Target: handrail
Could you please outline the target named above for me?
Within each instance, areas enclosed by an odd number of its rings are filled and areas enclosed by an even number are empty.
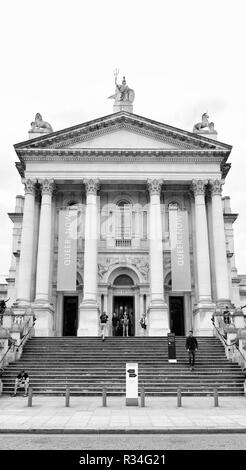
[[[214,327],[217,331],[223,342],[224,342],[225,346],[228,346],[228,344],[225,338],[221,333],[220,331],[215,324],[214,320],[214,316],[213,318],[212,316],[211,321]]]
[[[17,351],[18,353],[20,346],[21,348],[23,341],[24,343],[24,339],[28,336],[30,331],[31,331],[34,326],[36,319],[35,315],[34,317],[33,315],[33,322],[31,326],[28,330],[26,334],[22,337],[22,339],[20,343],[17,347]],[[28,322],[29,324],[31,320],[31,317]]]
[[[214,327],[217,331],[220,337],[224,343],[226,347],[235,346],[238,351],[242,357],[245,362],[246,362],[246,358],[242,352],[240,350],[237,344],[237,339],[235,342],[228,344],[226,340],[219,330],[216,326],[214,322],[214,317],[212,317],[211,320]]]
[[[0,364],[3,363],[5,357],[12,347],[15,347],[13,348],[18,347],[13,343],[11,344],[10,344],[7,350],[2,358],[0,362]],[[4,367],[0,367],[3,371],[4,369]]]

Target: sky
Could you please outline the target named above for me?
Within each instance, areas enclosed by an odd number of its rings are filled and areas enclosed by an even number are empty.
[[[234,225],[236,263],[239,273],[246,274],[246,187],[245,180],[246,158],[246,72],[245,59],[246,31],[245,24],[246,2],[242,0],[208,0],[201,2],[190,0],[127,0],[120,2],[113,0],[31,0],[9,0],[0,4],[1,71],[0,78],[0,130],[1,134],[0,163],[0,274],[7,274],[10,267],[12,224],[6,213],[14,211],[16,194],[24,194],[23,185],[14,164],[18,159],[12,145],[28,139],[28,131],[37,111],[57,131],[113,112],[113,101],[106,98],[114,92],[114,69],[120,69],[119,82],[124,74],[128,85],[135,90],[134,113],[192,132],[193,124],[200,121],[203,113],[207,111],[218,132],[218,140],[233,146],[229,161],[232,165],[223,188],[223,194],[231,197],[232,212],[240,214]]]

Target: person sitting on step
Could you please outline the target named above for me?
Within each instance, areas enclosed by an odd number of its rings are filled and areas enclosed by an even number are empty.
[[[25,397],[27,396],[29,385],[29,377],[27,373],[24,369],[20,371],[15,380],[15,387],[13,397],[16,396],[18,387],[19,388],[24,388],[25,391],[24,396]]]

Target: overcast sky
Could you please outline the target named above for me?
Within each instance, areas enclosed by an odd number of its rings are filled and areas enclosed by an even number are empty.
[[[128,85],[135,90],[134,113],[192,132],[193,123],[200,121],[202,112],[207,111],[218,132],[218,140],[234,146],[229,161],[233,164],[223,189],[223,195],[230,195],[232,211],[240,214],[234,225],[236,253],[236,262],[239,273],[246,273],[246,189],[245,180],[246,158],[246,75],[245,58],[246,36],[245,19],[246,5],[244,0],[208,0],[204,1],[182,0],[127,0],[119,2],[112,0],[9,0],[0,4],[1,80],[0,122],[1,136],[0,173],[0,273],[8,273],[10,263],[12,224],[6,213],[14,211],[15,195],[24,193],[20,178],[14,163],[18,160],[12,145],[27,139],[31,121],[37,112],[57,130],[112,113],[113,100],[108,100],[107,96],[114,93],[113,69],[120,68],[119,80],[125,74]]]

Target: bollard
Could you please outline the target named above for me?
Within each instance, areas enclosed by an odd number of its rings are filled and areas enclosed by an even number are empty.
[[[32,387],[29,387],[28,392],[28,407],[32,407]]]
[[[178,388],[177,391],[177,406],[180,407],[182,406],[181,392],[181,388]]]
[[[141,389],[141,407],[145,407],[145,391],[143,386]]]
[[[70,388],[68,387],[66,387],[66,391],[65,402],[65,406],[68,407],[69,407],[70,401]]]
[[[214,388],[214,406],[217,407],[219,406],[218,401],[218,389],[216,388]]]
[[[107,395],[106,389],[105,386],[102,390],[102,403],[103,407],[106,407],[107,405],[106,401]]]

